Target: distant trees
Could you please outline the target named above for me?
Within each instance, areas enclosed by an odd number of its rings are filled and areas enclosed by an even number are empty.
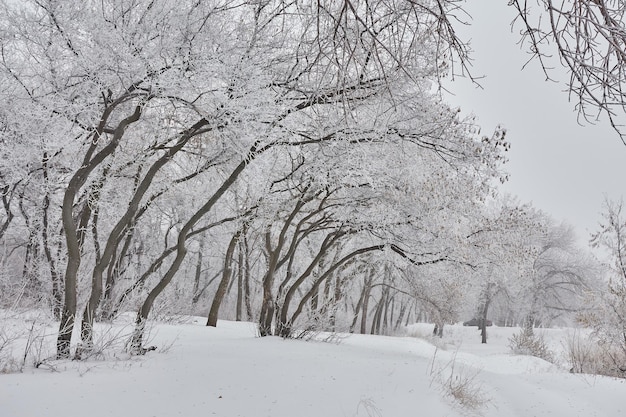
[[[481,227],[470,236],[472,243],[481,249],[481,261],[477,260],[473,280],[475,288],[472,294],[478,300],[475,315],[481,326],[483,343],[486,343],[486,326],[482,326],[487,321],[490,310],[492,320],[501,325],[527,325],[532,327],[551,324],[560,319],[563,324],[575,322],[577,313],[585,309],[585,298],[598,281],[601,275],[598,267],[588,251],[579,247],[572,229],[564,224],[557,224],[546,214],[527,204],[523,205],[509,198],[505,198],[493,204],[491,213],[480,223]]]
[[[480,250],[475,275],[476,288],[474,293],[478,301],[475,315],[480,324],[482,343],[487,343],[487,329],[486,325],[491,305],[496,298],[508,296],[523,284],[527,271],[528,260],[533,250],[532,244],[542,227],[542,220],[538,212],[531,205],[521,205],[511,198],[505,197],[494,202],[477,229],[468,235],[468,239]]]
[[[526,320],[530,326],[548,325],[563,316],[571,322],[574,315],[586,309],[585,299],[589,292],[595,288],[601,273],[597,262],[591,256],[589,252],[578,247],[573,229],[565,224],[557,224],[547,222],[545,231],[535,243],[535,248],[531,259],[532,264],[528,277],[528,281],[522,288],[518,296],[527,303]]]

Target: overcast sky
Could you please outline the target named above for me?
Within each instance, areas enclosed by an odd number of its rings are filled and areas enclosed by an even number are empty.
[[[471,27],[459,28],[458,32],[466,39],[470,39],[474,50],[473,74],[486,76],[480,82],[483,89],[477,88],[467,80],[458,78],[446,86],[456,95],[447,98],[451,104],[460,106],[463,113],[475,113],[484,134],[492,132],[497,123],[507,127],[507,137],[512,145],[506,170],[512,175],[503,189],[553,216],[556,220],[564,220],[576,227],[581,240],[587,241],[590,232],[596,231],[605,194],[612,199],[620,199],[626,192],[626,147],[607,123],[579,125],[573,103],[568,101],[565,84],[566,74],[559,68],[553,72],[553,76],[560,78],[560,83],[546,81],[537,62],[533,62],[522,71],[522,67],[530,56],[515,43],[519,40],[519,29],[512,34],[510,24],[515,15],[513,8],[506,6],[506,0],[465,2],[473,19]]]

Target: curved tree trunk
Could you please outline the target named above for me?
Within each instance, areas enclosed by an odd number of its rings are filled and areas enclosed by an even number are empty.
[[[135,329],[131,337],[130,346],[131,353],[136,354],[142,354],[147,351],[143,346],[143,335],[147,319],[155,300],[169,284],[180,267],[187,253],[186,240],[192,229],[200,219],[207,214],[224,194],[235,182],[246,166],[260,154],[269,148],[269,145],[263,148],[258,148],[256,143],[251,149],[246,158],[244,158],[203,206],[198,209],[182,228],[178,236],[176,248],[176,257],[163,277],[149,293],[137,314]]]
[[[87,180],[89,176],[118,146],[127,126],[140,119],[142,107],[137,105],[134,113],[121,121],[115,130],[111,141],[99,152],[91,158],[96,149],[98,140],[102,135],[109,117],[116,106],[129,98],[125,96],[118,100],[117,104],[113,104],[105,109],[103,116],[96,131],[94,132],[90,147],[86,154],[82,165],[75,173],[70,180],[64,194],[62,209],[62,220],[65,233],[68,259],[64,279],[64,303],[57,341],[57,358],[69,358],[71,338],[76,312],[76,304],[77,296],[76,292],[77,276],[81,261],[80,239],[74,219],[73,207],[76,195]]]
[[[272,241],[270,229],[265,233],[265,245],[269,258],[268,267],[263,279],[263,283],[262,287],[263,295],[262,303],[259,320],[259,333],[261,337],[271,335],[272,333],[272,325],[276,304],[273,293],[273,288],[276,272],[287,260],[289,256],[285,256],[281,261],[281,252],[286,242],[286,235],[296,216],[302,208],[310,199],[301,198],[297,202],[282,227],[275,247],[272,247]],[[302,193],[303,196],[306,191],[307,187]]]
[[[137,187],[125,213],[121,217],[115,225],[109,235],[104,252],[93,269],[92,278],[91,294],[88,300],[83,316],[81,334],[84,349],[90,349],[93,343],[93,323],[97,307],[99,306],[102,297],[103,277],[104,272],[113,258],[120,242],[124,238],[124,233],[130,226],[134,220],[139,209],[141,201],[147,192],[159,170],[169,162],[176,153],[180,151],[191,138],[203,127],[208,123],[205,119],[201,119],[189,130],[179,138],[175,145],[167,149],[165,153],[152,164]]]
[[[290,287],[286,293],[280,310],[279,319],[277,325],[277,334],[283,337],[289,337],[291,332],[291,322],[289,321],[288,314],[289,306],[296,292],[305,281],[320,263],[330,247],[342,236],[342,233],[333,233],[326,236],[319,249],[318,252],[307,268]],[[317,286],[314,291],[312,289],[311,300],[313,300],[317,295]]]
[[[206,326],[216,327],[219,313],[219,309],[229,284],[232,273],[232,265],[235,248],[239,240],[242,231],[237,231],[231,239],[225,256],[223,274],[210,308]]]
[[[306,304],[319,288],[320,284],[330,277],[338,269],[356,257],[362,254],[373,251],[379,251],[384,249],[386,245],[375,245],[369,247],[361,248],[353,251],[345,256],[335,263],[314,282],[311,288],[302,298],[296,309],[287,323],[286,330],[289,334],[293,325],[303,310]]]
[[[349,329],[349,333],[353,333],[356,326],[357,321],[366,295],[366,291],[369,286],[368,278],[366,277],[364,281],[363,289],[362,287],[359,298],[357,302],[356,306],[354,306],[353,315],[353,319]]]

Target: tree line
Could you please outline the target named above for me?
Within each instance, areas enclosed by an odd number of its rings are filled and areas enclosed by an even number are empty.
[[[484,136],[473,118],[463,118],[437,94],[438,80],[450,74],[465,52],[450,24],[457,2],[385,1],[181,0],[66,1],[39,0],[4,4],[0,14],[1,51],[0,166],[3,304],[44,302],[59,321],[57,357],[88,357],[93,347],[93,324],[132,310],[136,315],[131,352],[144,353],[145,325],[159,311],[207,314],[207,325],[215,326],[219,317],[256,321],[261,336],[297,337],[309,331],[332,330],[385,333],[421,316],[443,326],[470,314],[486,318],[490,309],[511,322],[548,322],[579,311],[597,276],[592,262],[576,247],[571,230],[531,206],[498,194],[497,185],[507,179],[504,166],[509,145],[504,128]],[[72,353],[72,331],[79,326],[80,342]]]

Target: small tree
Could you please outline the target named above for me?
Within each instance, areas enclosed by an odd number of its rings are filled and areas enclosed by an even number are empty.
[[[600,231],[593,235],[591,242],[593,247],[608,250],[612,263],[609,267],[610,275],[606,290],[598,294],[599,306],[597,312],[586,314],[582,317],[583,322],[591,326],[594,330],[594,335],[602,350],[604,367],[597,372],[605,374],[622,377],[626,377],[626,220],[622,211],[623,207],[623,201],[615,202],[606,201],[603,217],[603,221],[600,225]]]

